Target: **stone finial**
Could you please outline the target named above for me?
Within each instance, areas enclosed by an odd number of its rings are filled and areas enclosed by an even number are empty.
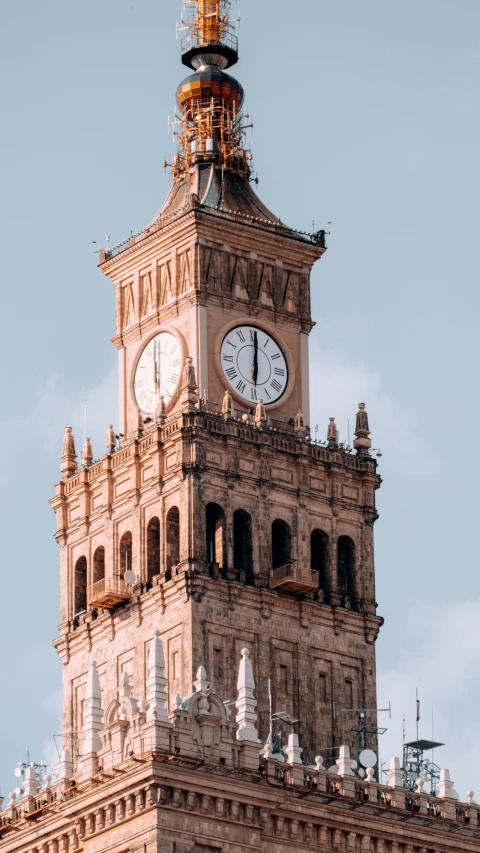
[[[207,693],[209,689],[209,682],[207,679],[207,674],[204,666],[199,666],[197,673],[196,680],[193,685],[196,692]]]
[[[324,758],[321,756],[316,756],[315,761],[315,768],[318,772],[322,771],[323,772],[325,771],[324,762]]]
[[[367,783],[371,783],[370,784],[375,782],[375,772],[374,768],[370,768],[372,767],[366,769],[366,779]]]
[[[108,454],[113,454],[116,449],[116,440],[117,442],[115,431],[113,425],[109,425],[107,430],[105,444],[106,442],[106,449]]]
[[[404,787],[404,774],[401,768],[400,761],[398,757],[392,757],[390,760],[390,764],[389,769],[386,773],[388,780],[387,786],[391,787]]]
[[[156,629],[153,639],[150,644],[148,662],[147,693],[146,697],[148,704],[147,720],[152,721],[169,723],[167,708],[168,695],[167,694],[167,680],[165,676],[165,661],[162,643],[160,639],[160,632]]]
[[[267,420],[267,417],[264,404],[263,399],[259,399],[256,406],[254,420],[255,426],[260,429]]]
[[[137,434],[139,438],[143,435],[144,429],[145,429],[144,418],[142,411],[138,407],[137,412]]]
[[[33,763],[30,766],[26,768],[25,773],[23,787],[24,795],[27,797],[33,797],[37,796],[40,786],[35,773],[35,767]]]
[[[420,794],[424,793],[424,788],[426,780],[422,777],[420,777],[416,779],[415,784],[417,789],[417,793]]]
[[[334,417],[329,418],[329,423],[327,433],[327,442],[330,447],[334,447],[338,446],[338,431]]]
[[[84,443],[82,454],[82,463],[85,468],[91,465],[93,461],[93,451],[91,442],[90,438],[86,437]]]
[[[101,706],[101,694],[99,676],[95,661],[93,661],[90,668],[87,680],[86,693],[83,720],[83,729],[85,737],[83,747],[83,754],[87,755],[100,752],[102,746],[101,741],[98,734],[102,729],[103,712]]]
[[[70,780],[74,773],[74,765],[72,759],[70,749],[64,749],[61,753],[60,760],[56,764],[54,770],[59,780]]]
[[[196,378],[196,373],[194,363],[192,357],[187,357],[185,361],[185,365],[183,375],[183,388],[188,388],[189,390],[196,391],[198,390],[198,386]]]
[[[301,758],[303,750],[299,747],[299,735],[293,732],[288,735],[288,744],[283,750],[286,757],[286,762],[289,764],[301,764],[302,762]]]
[[[155,420],[157,424],[162,425],[165,423],[167,413],[166,410],[166,406],[165,399],[162,394],[158,399],[155,415]]]
[[[250,660],[250,653],[248,648],[242,649],[237,682],[237,698],[236,705],[237,713],[236,717],[237,727],[237,740],[255,743],[260,743],[256,726],[258,717],[256,711],[255,682],[252,664]]]
[[[222,414],[225,420],[235,417],[234,408],[234,402],[231,393],[227,390],[224,395],[222,403]]]
[[[66,478],[73,475],[77,471],[76,454],[74,438],[72,431],[72,427],[65,427],[65,434],[63,440],[61,461],[60,470],[64,476]]]
[[[296,435],[300,438],[305,437],[306,431],[305,420],[303,412],[300,408],[295,415],[294,427],[294,431]]]
[[[470,805],[475,804],[474,795],[474,791],[469,789],[466,793],[466,801],[468,805]]]
[[[437,786],[436,793],[438,798],[446,799],[459,800],[459,796],[452,786],[455,784],[451,781],[449,769],[440,769],[440,778]]]
[[[10,806],[14,806],[16,802],[17,796],[16,792],[14,791],[9,793],[9,804]]]
[[[348,746],[344,745],[340,747],[339,757],[336,761],[337,771],[339,776],[353,776],[358,763],[350,758],[350,750]]]
[[[183,411],[190,412],[194,412],[198,406],[199,401],[198,386],[196,378],[196,373],[192,357],[186,357],[185,366],[183,372],[183,383],[181,391],[181,402]]]
[[[370,437],[368,415],[366,411],[366,405],[363,403],[359,403],[359,410],[356,417],[356,425],[354,447],[360,455],[366,455],[371,448],[372,444]]]
[[[182,698],[178,692],[177,692],[175,696],[175,707],[177,710],[181,710],[183,702]]]

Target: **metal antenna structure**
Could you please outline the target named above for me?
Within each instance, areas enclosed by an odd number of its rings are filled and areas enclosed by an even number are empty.
[[[280,755],[283,759],[282,748],[282,729],[278,727],[278,723],[282,723],[287,726],[291,727],[300,724],[300,719],[293,717],[289,712],[285,711],[273,712],[272,681],[270,677],[268,681],[269,703],[269,709],[270,729],[267,743],[269,744],[274,755]]]
[[[430,781],[430,791],[432,796],[436,796],[436,790],[440,775],[440,767],[427,757],[425,754],[431,751],[433,756],[433,751],[438,748],[444,746],[444,744],[433,740],[423,739],[419,738],[419,725],[421,718],[421,705],[417,689],[416,694],[416,741],[405,743],[405,724],[404,728],[403,762],[404,778],[404,783],[407,790],[416,791],[416,779],[423,778],[426,782]]]
[[[385,733],[387,728],[367,724],[366,715],[370,713],[388,713],[391,720],[391,702],[388,708],[349,708],[340,709],[340,713],[358,713],[358,723],[352,727],[349,731],[355,734],[355,759],[359,768],[358,773],[362,778],[366,772],[361,768],[374,767],[379,764],[377,752],[372,747],[372,740]],[[375,744],[378,750],[378,743]]]

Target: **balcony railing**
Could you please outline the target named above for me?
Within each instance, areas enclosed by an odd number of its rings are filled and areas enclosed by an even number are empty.
[[[111,609],[127,601],[132,597],[131,588],[124,580],[117,578],[102,579],[89,588],[88,593],[88,602],[90,607],[105,609]]]
[[[271,582],[271,589],[277,589],[286,592],[297,593],[297,594],[309,592],[318,588],[319,584],[319,572],[308,570],[294,564],[289,564],[273,570]]]

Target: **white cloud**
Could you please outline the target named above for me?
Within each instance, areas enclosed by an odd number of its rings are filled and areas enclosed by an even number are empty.
[[[450,769],[459,795],[463,799],[466,789],[478,787],[480,760],[480,732],[476,724],[476,710],[480,697],[480,678],[478,670],[478,626],[480,619],[480,600],[466,601],[447,605],[417,605],[405,613],[405,629],[398,641],[398,652],[390,667],[379,671],[379,703],[392,701],[392,721],[381,717],[380,723],[388,726],[388,733],[382,738],[381,747],[384,761],[392,755],[400,755],[402,743],[402,716],[405,711],[407,742],[415,739],[415,688],[419,688],[422,709],[419,736],[429,739],[432,735],[432,709],[433,713],[433,739],[446,745],[435,753],[434,762]]]

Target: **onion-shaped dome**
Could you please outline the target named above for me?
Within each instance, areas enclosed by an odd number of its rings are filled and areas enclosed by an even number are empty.
[[[244,90],[240,83],[217,66],[204,66],[181,83],[177,91],[177,103],[181,109],[190,103],[209,100],[222,101],[234,105],[238,111],[244,102]]]

